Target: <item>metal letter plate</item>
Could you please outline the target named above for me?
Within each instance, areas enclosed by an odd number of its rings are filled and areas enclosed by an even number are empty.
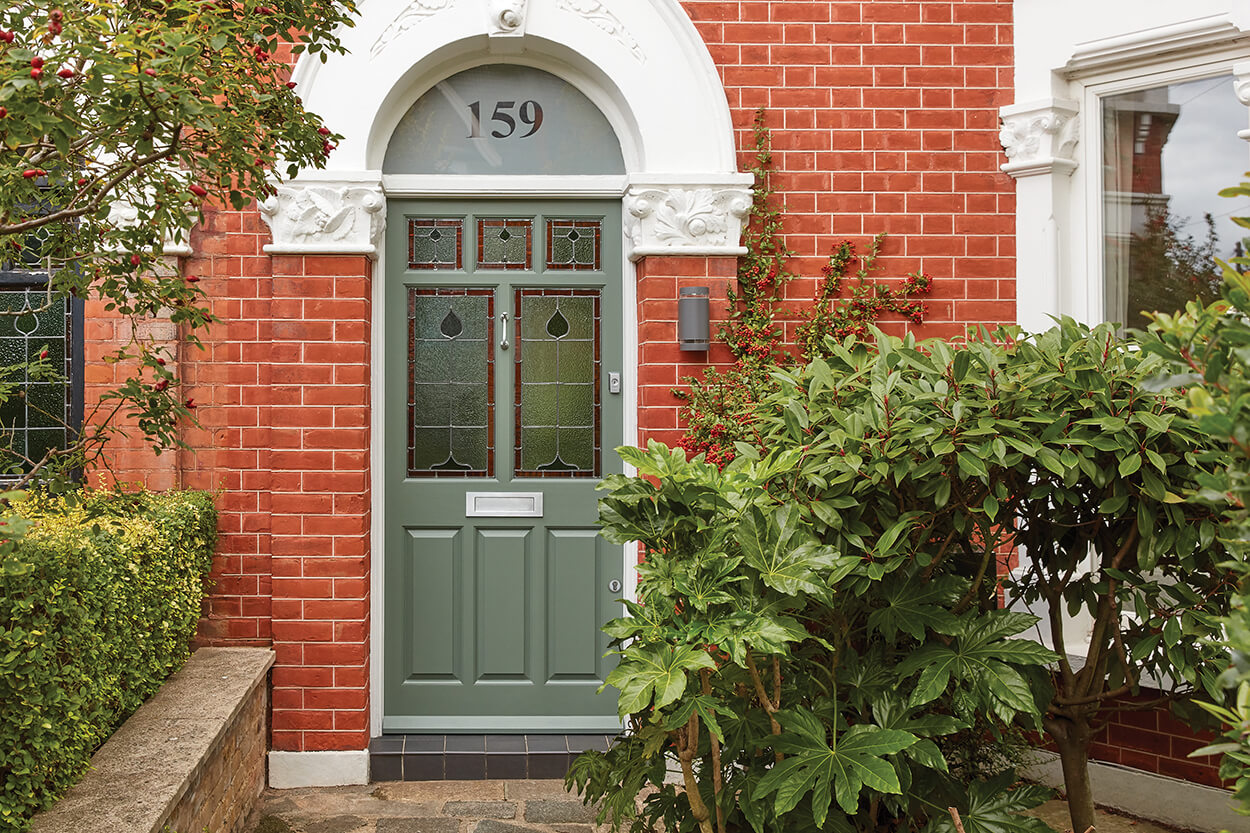
[[[543,517],[543,492],[467,492],[466,497],[466,517]]]

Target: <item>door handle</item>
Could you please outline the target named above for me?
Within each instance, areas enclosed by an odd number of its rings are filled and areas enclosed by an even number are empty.
[[[509,316],[507,312],[500,312],[500,325],[502,336],[500,343],[500,349],[505,351],[509,349],[508,330],[508,326]]]

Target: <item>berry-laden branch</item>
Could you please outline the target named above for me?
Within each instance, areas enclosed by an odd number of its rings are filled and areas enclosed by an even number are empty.
[[[865,337],[881,318],[889,313],[921,325],[929,308],[914,296],[929,293],[933,279],[925,273],[913,272],[897,287],[870,279],[886,234],[877,234],[862,255],[850,240],[838,243],[824,268],[816,299],[802,311],[794,345],[786,344],[780,310],[785,285],[797,277],[786,268],[794,253],[787,247],[783,233],[784,209],[778,206],[772,180],[771,134],[762,108],[754,119],[755,161],[751,170],[755,177],[752,208],[745,241],[748,253],[739,260],[736,288],[728,287],[728,320],[719,333],[733,356],[733,364],[725,370],[706,369],[702,377],[682,378],[688,389],[674,389],[673,394],[688,403],[681,413],[688,427],[681,443],[689,454],[703,454],[708,462],[723,467],[737,455],[735,443],[761,444],[755,426],[755,404],[774,387],[768,371],[774,367],[805,363],[824,354],[830,341]],[[847,275],[858,259],[849,297],[843,297]]]

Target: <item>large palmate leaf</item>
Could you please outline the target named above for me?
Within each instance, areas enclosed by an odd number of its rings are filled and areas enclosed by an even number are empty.
[[[875,611],[868,617],[868,627],[879,632],[890,641],[901,631],[918,640],[924,640],[926,630],[949,635],[955,632],[959,622],[950,608],[967,584],[966,580],[949,575],[927,580],[916,575],[903,582],[889,584],[885,596],[888,605]]]
[[[714,663],[704,650],[685,645],[662,645],[626,649],[625,658],[608,676],[605,684],[617,687],[621,692],[618,704],[620,717],[652,707],[659,709],[675,701],[685,692],[688,672],[704,668],[715,668]]]
[[[991,611],[984,614],[971,613],[963,615],[955,638],[950,644],[932,643],[923,646],[898,666],[898,672],[903,676],[922,671],[908,700],[910,706],[919,706],[937,699],[953,683],[956,689],[972,696],[974,708],[991,710],[1007,723],[1017,714],[1032,715],[1036,709],[1033,691],[1024,674],[1016,666],[1036,666],[1058,660],[1058,655],[1033,641],[1006,638],[1035,624],[1036,617],[1007,611]]]
[[[1017,776],[1013,771],[1007,771],[990,780],[970,784],[968,792],[968,806],[960,810],[961,821],[965,833],[1054,833],[1053,829],[1042,820],[1024,815],[1023,811],[1038,806],[1054,796],[1053,790],[1035,785],[1014,786]],[[923,833],[957,833],[953,820],[948,813],[938,812]]]
[[[844,562],[832,548],[822,546],[799,524],[799,510],[794,504],[784,504],[769,516],[756,508],[745,513],[737,529],[736,537],[747,565],[756,570],[765,585],[784,594],[795,596],[806,594],[823,599],[828,595],[827,582],[821,575]]]
[[[881,793],[900,794],[901,788],[895,768],[885,757],[914,745],[918,738],[910,733],[867,725],[857,725],[838,736],[832,746],[828,743],[825,725],[810,712],[797,710],[778,712],[778,718],[787,731],[770,743],[775,749],[789,756],[769,771],[758,785],[758,796],[774,795],[774,810],[779,816],[789,812],[810,792],[812,813],[817,826],[822,826],[827,818],[832,794],[847,814],[856,813],[861,790],[866,787]]]
[[[761,611],[741,611],[710,619],[704,631],[704,639],[727,653],[735,664],[745,668],[748,651],[770,655],[786,654],[788,644],[813,638],[801,624],[793,617],[777,613],[774,605]]]

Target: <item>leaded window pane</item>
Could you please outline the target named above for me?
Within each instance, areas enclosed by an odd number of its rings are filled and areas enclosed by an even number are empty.
[[[15,382],[20,386],[0,408],[0,475],[14,465],[24,469],[37,462],[52,448],[65,448],[71,440],[72,404],[69,381],[71,373],[71,298],[49,293],[45,285],[0,284],[0,366],[16,368],[4,374],[5,381]],[[44,349],[48,352],[45,361],[61,377],[32,379],[28,368],[20,366],[37,360]]]
[[[547,220],[547,269],[556,270],[596,271],[601,268],[600,255],[601,221]]]
[[[488,289],[414,288],[409,289],[409,477],[461,476],[466,477],[488,477],[494,474],[494,356],[493,291]]]
[[[478,219],[478,268],[487,269],[495,269],[522,270],[530,268],[532,244],[532,219]]]
[[[527,289],[515,291],[519,338],[516,350],[516,477],[596,477],[600,475],[601,445],[600,358],[600,294],[599,290]]]
[[[463,219],[454,219],[415,218],[409,220],[409,269],[458,270],[463,268]]]

